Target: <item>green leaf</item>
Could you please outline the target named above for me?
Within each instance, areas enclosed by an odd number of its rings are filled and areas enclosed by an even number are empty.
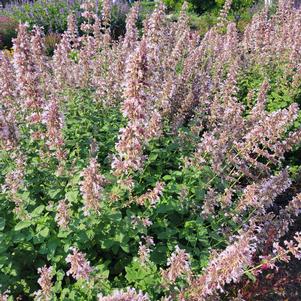
[[[71,230],[65,231],[66,230],[62,231],[59,231],[57,235],[58,238],[66,238],[73,232]]]
[[[163,178],[163,180],[168,181],[168,180],[172,180],[172,179],[171,175],[165,175]]]
[[[2,231],[5,227],[5,219],[1,217],[0,218],[0,231]]]
[[[130,251],[129,245],[124,243],[123,242],[120,246],[123,251],[127,253],[131,252]]]
[[[23,229],[28,228],[30,225],[31,227],[32,222],[30,221],[21,221],[15,226],[14,230],[15,228],[15,231],[19,231]]]
[[[40,235],[45,238],[49,235],[49,228],[47,227],[45,228],[39,232]]]
[[[247,271],[246,270],[244,274],[253,282],[256,282],[256,278],[251,272]]]
[[[67,199],[70,203],[74,203],[77,202],[78,192],[79,191],[69,191],[66,193],[66,197]]]
[[[153,162],[157,160],[158,156],[158,154],[154,153],[153,153],[148,157],[150,158],[148,158],[150,162]]]
[[[103,241],[102,244],[102,248],[107,249],[111,248],[115,243],[115,241],[111,239],[107,239]]]
[[[53,190],[49,190],[48,193],[50,197],[50,198],[54,199],[61,193],[61,189],[51,189]]]
[[[43,211],[45,207],[44,205],[40,205],[31,212],[31,217],[38,217]]]

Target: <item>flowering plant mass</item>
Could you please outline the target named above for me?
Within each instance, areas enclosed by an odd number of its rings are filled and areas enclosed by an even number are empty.
[[[217,23],[202,38],[189,27],[186,2],[176,23],[166,17],[164,3],[159,0],[153,13],[145,20],[142,31],[138,30],[139,2],[133,4],[128,14],[125,35],[117,41],[112,38],[110,25],[112,1],[103,0],[101,13],[96,13],[95,1],[81,3],[82,21],[79,29],[74,14],[68,16],[68,25],[51,57],[45,54],[45,38],[41,27],[20,24],[11,55],[0,52],[0,163],[1,167],[0,218],[0,300],[82,300],[117,301],[182,300],[197,301],[242,298],[236,284],[248,277],[252,279],[264,271],[277,268],[279,262],[301,257],[300,231],[290,231],[301,210],[300,173],[301,116],[300,111],[301,79],[301,11],[288,0],[280,0],[275,13],[267,7],[255,15],[242,34],[238,33],[236,24],[226,19],[232,4],[226,0]]]

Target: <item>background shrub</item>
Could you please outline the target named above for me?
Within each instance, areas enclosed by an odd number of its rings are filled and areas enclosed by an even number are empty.
[[[160,2],[144,24],[146,31],[136,27],[140,22],[137,5],[133,7],[128,19],[126,36],[117,42],[110,38],[108,28],[88,25],[101,23],[91,4],[87,4],[81,35],[78,34],[77,19],[70,18],[68,31],[62,34],[52,57],[46,56],[58,39],[58,35],[44,35],[38,27],[31,31],[26,24],[20,24],[12,52],[0,52],[0,89],[2,100],[0,106],[0,185],[0,262],[1,298],[43,299],[87,301],[116,299],[139,300],[176,300],[184,297],[190,301],[208,300],[214,293],[213,300],[218,300],[221,287],[228,294],[238,296],[238,291],[227,291],[228,284],[247,278],[254,279],[263,268],[271,268],[290,253],[301,258],[301,245],[292,242],[281,248],[277,245],[301,212],[301,192],[296,190],[295,180],[300,174],[300,149],[301,135],[300,112],[300,32],[301,26],[300,11],[283,2],[275,15],[266,15],[265,10],[254,17],[243,33],[238,33],[236,25],[224,16],[201,40],[195,30],[191,30],[187,13],[183,10],[175,22]],[[111,11],[103,9],[104,17],[109,19]],[[286,197],[280,205],[276,200]],[[296,240],[300,240],[300,234],[295,233]]]
[[[8,17],[0,16],[0,49],[7,48],[9,48],[8,49],[12,47],[12,39],[16,37],[17,33],[16,31],[18,23],[13,19]]]
[[[67,28],[67,18],[70,13],[74,13],[77,19],[79,26],[82,22],[80,5],[85,1],[81,0],[76,0],[72,1],[64,0],[57,1],[53,0],[37,0],[32,2],[12,2],[1,12],[17,22],[28,23],[31,29],[35,25],[42,27],[45,33],[63,33]],[[112,19],[111,26],[113,37],[117,39],[121,35],[125,33],[125,20],[129,7],[126,1],[120,0],[113,5],[111,15]],[[98,6],[97,10],[100,14],[102,5],[102,1],[98,1]]]

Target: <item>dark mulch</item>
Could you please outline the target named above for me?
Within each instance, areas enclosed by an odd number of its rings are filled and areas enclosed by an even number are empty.
[[[243,297],[246,301],[301,301],[301,261],[296,259],[292,259],[289,263],[278,264],[278,271],[274,270],[266,271],[264,273],[257,277],[256,282],[253,282],[249,280],[245,282],[241,290]],[[287,239],[291,239],[293,234],[297,231],[301,231],[301,218],[299,218],[291,229],[288,235]]]
[[[257,276],[255,281],[245,279],[240,283],[229,286],[230,295],[235,296],[239,291],[243,300],[248,301],[301,301],[301,262],[292,256],[292,260],[288,263],[277,263],[278,270],[266,270]],[[301,174],[299,178],[284,194],[277,198],[271,211],[277,215],[280,209],[285,207],[292,197],[301,192]],[[301,215],[290,228],[286,236],[281,239],[282,244],[284,240],[291,240],[296,232],[301,232]],[[273,242],[273,233],[278,232],[275,228],[268,237],[271,238],[266,244],[267,249],[271,249]],[[231,298],[226,298],[222,300],[231,300]]]

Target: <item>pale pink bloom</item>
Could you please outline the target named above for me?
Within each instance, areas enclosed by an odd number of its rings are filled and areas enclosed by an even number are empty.
[[[88,0],[86,1],[84,1],[80,6],[81,9],[85,11],[92,11],[96,8],[95,4],[96,5],[94,1]]]
[[[85,215],[89,215],[93,211],[98,213],[100,208],[100,202],[102,197],[103,187],[105,183],[105,178],[101,175],[99,170],[100,166],[98,163],[96,158],[91,158],[88,166],[82,171],[81,175],[83,179],[80,183],[80,190],[83,196],[84,206],[83,210]]]
[[[268,177],[268,178],[256,183],[253,183],[245,187],[244,192],[237,205],[237,211],[241,212],[251,207],[256,209],[265,211],[266,209],[270,207],[276,198],[278,196],[289,188],[291,184],[291,181],[288,174],[288,171],[285,169],[277,175]]]
[[[65,33],[66,36],[72,48],[78,48],[79,44],[79,38],[78,27],[76,18],[74,14],[69,14],[67,20],[67,30]]]
[[[160,198],[163,194],[164,186],[165,188],[165,183],[163,182],[157,182],[155,187],[144,194],[135,199],[135,202],[140,205],[146,205],[148,201],[149,202],[151,206],[155,207],[158,202],[159,202]]]
[[[141,238],[143,238],[145,242],[143,244],[140,240],[139,244],[139,248],[138,251],[139,259],[140,263],[144,265],[150,260],[151,247],[155,245],[153,238],[154,237],[148,236],[144,237]]]
[[[47,139],[46,143],[51,150],[55,150],[57,159],[60,160],[64,159],[64,150],[63,152],[64,142],[63,134],[62,132],[64,124],[64,117],[60,109],[58,101],[56,97],[52,96],[47,106],[46,106],[42,115],[42,122],[46,125],[47,131],[46,135]]]
[[[68,226],[70,221],[70,206],[65,200],[61,200],[58,205],[57,208],[57,212],[55,218],[55,220],[60,228],[65,229],[67,229]]]
[[[14,159],[16,164],[14,169],[7,173],[5,177],[5,181],[3,185],[2,186],[2,191],[8,193],[9,196],[11,201],[15,203],[16,207],[17,212],[18,211],[22,208],[23,203],[22,199],[18,196],[18,193],[20,189],[25,188],[24,181],[26,162],[26,158],[22,153],[12,154],[12,159]]]
[[[286,212],[293,216],[298,217],[301,212],[301,193],[299,193],[291,200],[285,208]]]
[[[291,259],[291,255],[300,260],[301,260],[301,234],[300,232],[296,232],[294,236],[294,242],[293,240],[287,241],[285,239],[284,243],[285,247],[281,247],[278,241],[273,244],[273,254],[275,255],[275,259],[273,260],[278,260],[286,262],[289,262]]]
[[[128,123],[126,127],[120,130],[119,140],[115,146],[117,153],[113,160],[112,165],[116,175],[128,174],[142,169],[145,158],[143,154],[144,147],[150,139],[160,136],[161,120],[161,116],[153,107],[153,102],[148,96],[146,91],[149,89],[148,76],[149,64],[147,56],[147,39],[142,39],[134,53],[127,59],[126,66],[126,74],[124,88],[124,100],[122,104],[122,112],[124,116],[128,118]]]
[[[13,65],[11,61],[7,56],[2,53],[0,53],[0,80],[1,84],[0,88],[1,102],[6,106],[4,107],[11,108],[14,103],[14,99],[16,91],[15,88],[15,74],[13,69]]]
[[[28,32],[28,24],[20,24],[19,26],[17,38],[14,41],[14,45],[13,47],[14,51],[13,64],[15,69],[16,77],[16,82],[19,94],[24,105],[24,109],[27,114],[36,113],[40,117],[40,110],[44,102],[44,98],[40,86],[40,76],[39,69],[35,61],[35,57],[31,50],[31,45],[30,36]],[[40,118],[35,118],[31,121],[29,117],[29,121],[32,123],[36,123],[40,122]]]
[[[112,4],[112,0],[103,0],[102,5],[102,22],[105,27],[106,27],[110,24],[111,18],[111,12]]]
[[[16,124],[14,115],[10,113],[6,114],[0,108],[0,144],[3,149],[10,150],[14,149],[17,145],[19,140],[19,131]]]
[[[0,301],[8,301],[9,296],[8,293],[10,292],[6,291],[2,293],[0,293]]]
[[[98,297],[98,301],[150,301],[150,300],[147,294],[143,294],[140,290],[138,293],[132,288],[128,288],[125,292],[117,290],[113,292],[113,294],[109,296],[105,296],[99,295]]]
[[[170,258],[168,258],[167,264],[168,268],[167,269],[162,271],[162,276],[164,280],[168,283],[175,283],[178,277],[183,276],[189,276],[190,272],[190,257],[188,253],[176,246],[175,250],[172,254]]]
[[[138,253],[140,263],[144,265],[145,264],[150,260],[149,258],[151,250],[150,249],[147,245],[143,244],[141,243],[143,242],[139,242],[139,246]]]
[[[117,183],[123,188],[128,189],[126,190],[132,191],[135,186],[135,183],[132,177],[128,177],[124,179],[118,179]]]
[[[54,54],[51,62],[55,78],[55,83],[60,89],[69,85],[74,85],[75,80],[73,79],[74,63],[71,59],[69,55],[72,49],[72,46],[67,31],[62,37],[54,52]]]
[[[202,216],[206,218],[207,218],[211,215],[214,215],[215,211],[215,206],[219,205],[218,204],[218,194],[215,190],[210,187],[209,188],[204,198],[204,202],[202,208]]]
[[[139,2],[135,2],[128,16],[127,15],[126,26],[126,33],[124,38],[122,48],[123,46],[124,55],[127,56],[135,49],[137,43],[138,37],[138,30],[136,26],[136,23],[138,19],[140,4]]]
[[[48,269],[46,265],[41,268],[38,268],[38,272],[40,275],[40,276],[38,280],[38,283],[42,289],[36,292],[35,293],[35,300],[37,300],[46,301],[51,300],[51,295],[52,283],[51,281],[53,276],[52,275],[52,269],[51,265]]]
[[[238,282],[244,274],[244,269],[252,264],[252,259],[253,255],[256,250],[254,242],[256,240],[253,234],[253,230],[240,235],[237,240],[220,253],[215,255],[210,261],[208,267],[204,270],[203,274],[196,279],[188,290],[190,292],[191,300],[205,301],[207,297],[216,293],[219,291],[223,292],[223,289],[226,284],[233,282]]]
[[[44,36],[43,29],[37,26],[34,26],[33,33],[31,37],[31,50],[34,64],[36,65],[37,71],[40,77],[43,77],[47,67],[45,51]]]
[[[131,222],[135,229],[138,225],[142,225],[147,228],[148,227],[149,227],[153,224],[151,220],[148,219],[150,218],[143,218],[139,216],[133,216],[135,215],[131,216]]]
[[[76,248],[73,247],[69,249],[71,250],[73,254],[69,254],[66,258],[66,262],[71,264],[71,266],[69,270],[68,270],[66,274],[67,276],[71,275],[74,279],[78,280],[80,279],[89,280],[90,273],[91,273],[93,269],[91,268],[90,263],[90,262],[86,260],[85,255],[84,253],[78,251]]]

